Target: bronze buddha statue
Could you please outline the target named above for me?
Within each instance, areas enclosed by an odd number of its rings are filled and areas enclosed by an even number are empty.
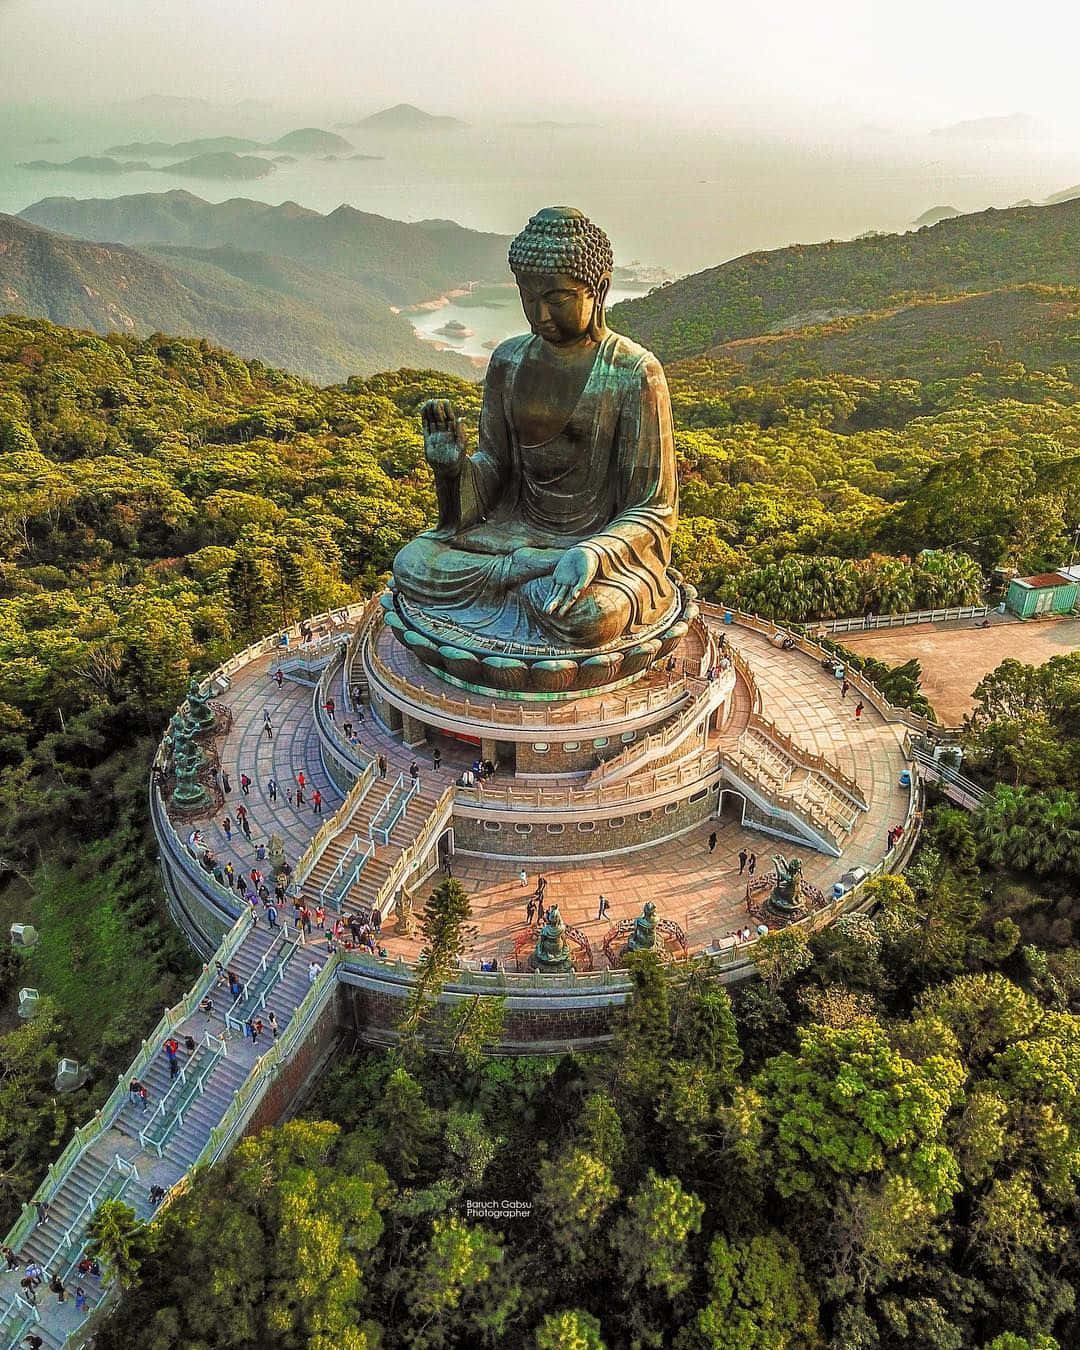
[[[505,340],[493,352],[486,378],[476,451],[468,455],[461,428],[449,402],[429,401],[422,410],[426,457],[435,474],[439,524],[408,543],[393,560],[394,591],[401,608],[399,635],[413,622],[432,642],[532,657],[584,656],[641,638],[655,639],[679,620],[689,599],[668,567],[678,508],[670,401],[662,367],[651,353],[605,327],[605,305],[614,261],[607,236],[577,209],[554,206],[537,213],[511,244],[509,259],[531,332]],[[655,641],[637,661],[638,670],[661,653]]]

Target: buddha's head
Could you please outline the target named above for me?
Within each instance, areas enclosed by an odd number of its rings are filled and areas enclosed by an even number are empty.
[[[578,210],[570,207],[548,207],[538,212],[510,245],[509,262],[518,286],[524,312],[532,331],[554,346],[567,346],[588,338],[599,342],[606,334],[604,307],[611,280],[613,257],[609,237]]]

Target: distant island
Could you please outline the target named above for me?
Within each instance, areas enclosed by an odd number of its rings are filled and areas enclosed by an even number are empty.
[[[402,103],[381,111],[355,122],[337,124],[344,129],[359,129],[377,131],[412,132],[432,130],[450,130],[464,128],[467,124],[453,117],[430,114],[412,105]]]
[[[134,142],[124,146],[115,146],[105,150],[107,155],[139,155],[150,158],[164,158],[175,155],[189,157],[228,153],[235,154],[264,150],[277,150],[309,155],[334,153],[343,154],[353,150],[353,145],[340,135],[317,128],[307,127],[292,131],[275,140],[262,142],[253,139],[231,136],[208,137],[171,143],[163,141]]]
[[[933,129],[930,134],[934,136],[953,139],[980,140],[999,140],[1032,139],[1042,134],[1042,128],[1036,119],[1027,114],[1016,113],[1011,115],[987,117],[962,121]]]
[[[458,320],[450,320],[434,331],[438,334],[453,339],[461,340],[474,335],[474,331]]]
[[[950,206],[938,206],[930,208],[924,212],[912,222],[913,227],[919,228],[936,224],[943,220],[953,218],[963,214],[958,210]]]
[[[110,157],[81,156],[65,162],[54,162],[41,159],[18,163],[16,167],[24,169],[39,170],[64,171],[105,175],[151,170],[151,165],[144,161],[120,161]]]
[[[161,168],[159,172],[196,177],[238,180],[252,180],[262,178],[274,172],[276,167],[273,161],[255,156],[241,156],[227,152],[213,154],[202,154]]]
[[[192,156],[200,154],[229,152],[241,153],[262,148],[258,141],[231,136],[201,138],[173,143],[161,141],[139,142],[106,148],[107,155],[139,155],[151,158],[160,158],[172,156]]]

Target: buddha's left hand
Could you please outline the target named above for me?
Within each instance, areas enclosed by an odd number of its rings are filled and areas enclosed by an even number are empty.
[[[597,556],[591,549],[572,547],[564,553],[552,576],[552,590],[543,610],[546,614],[556,613],[564,617],[596,575],[599,563]]]

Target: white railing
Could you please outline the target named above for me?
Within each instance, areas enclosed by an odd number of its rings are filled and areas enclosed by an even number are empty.
[[[404,784],[404,774],[400,772],[392,787],[373,815],[368,828],[369,837],[373,840],[378,839],[384,846],[388,845],[391,832],[403,815],[409,803],[418,792],[420,787],[419,778],[412,778],[407,789]],[[382,825],[377,823],[384,811],[387,815],[386,823]]]
[[[193,1099],[203,1094],[207,1079],[219,1062],[227,1053],[225,1040],[206,1032],[203,1044],[210,1052],[197,1075],[192,1075],[191,1062],[181,1067],[176,1079],[161,1099],[148,1122],[139,1132],[139,1140],[145,1148],[153,1149],[159,1158],[163,1156],[165,1147],[174,1130],[183,1124],[184,1114]],[[193,1078],[194,1092],[185,1100],[183,1090],[186,1086],[189,1078]],[[165,1129],[159,1138],[153,1137],[158,1117]],[[175,1101],[171,1101],[175,1092]]]
[[[269,991],[284,978],[284,969],[301,944],[301,934],[289,942],[287,926],[264,955],[255,970],[242,987],[242,993],[238,995],[225,1015],[226,1025],[242,1033],[248,1016],[257,1009],[265,1007],[266,998]],[[281,959],[271,967],[271,960],[280,942]],[[253,985],[255,997],[250,1005]],[[239,1010],[243,1004],[243,1014]]]
[[[340,913],[343,899],[356,883],[365,865],[375,853],[375,847],[373,839],[362,840],[360,835],[354,834],[353,838],[328,879],[321,888],[319,894],[320,903]],[[353,854],[359,854],[351,864],[349,860]]]
[[[912,626],[925,623],[935,623],[982,618],[996,612],[996,607],[985,605],[963,605],[890,614],[873,614],[868,616],[809,621],[803,625],[816,633],[848,633],[885,628]]]

